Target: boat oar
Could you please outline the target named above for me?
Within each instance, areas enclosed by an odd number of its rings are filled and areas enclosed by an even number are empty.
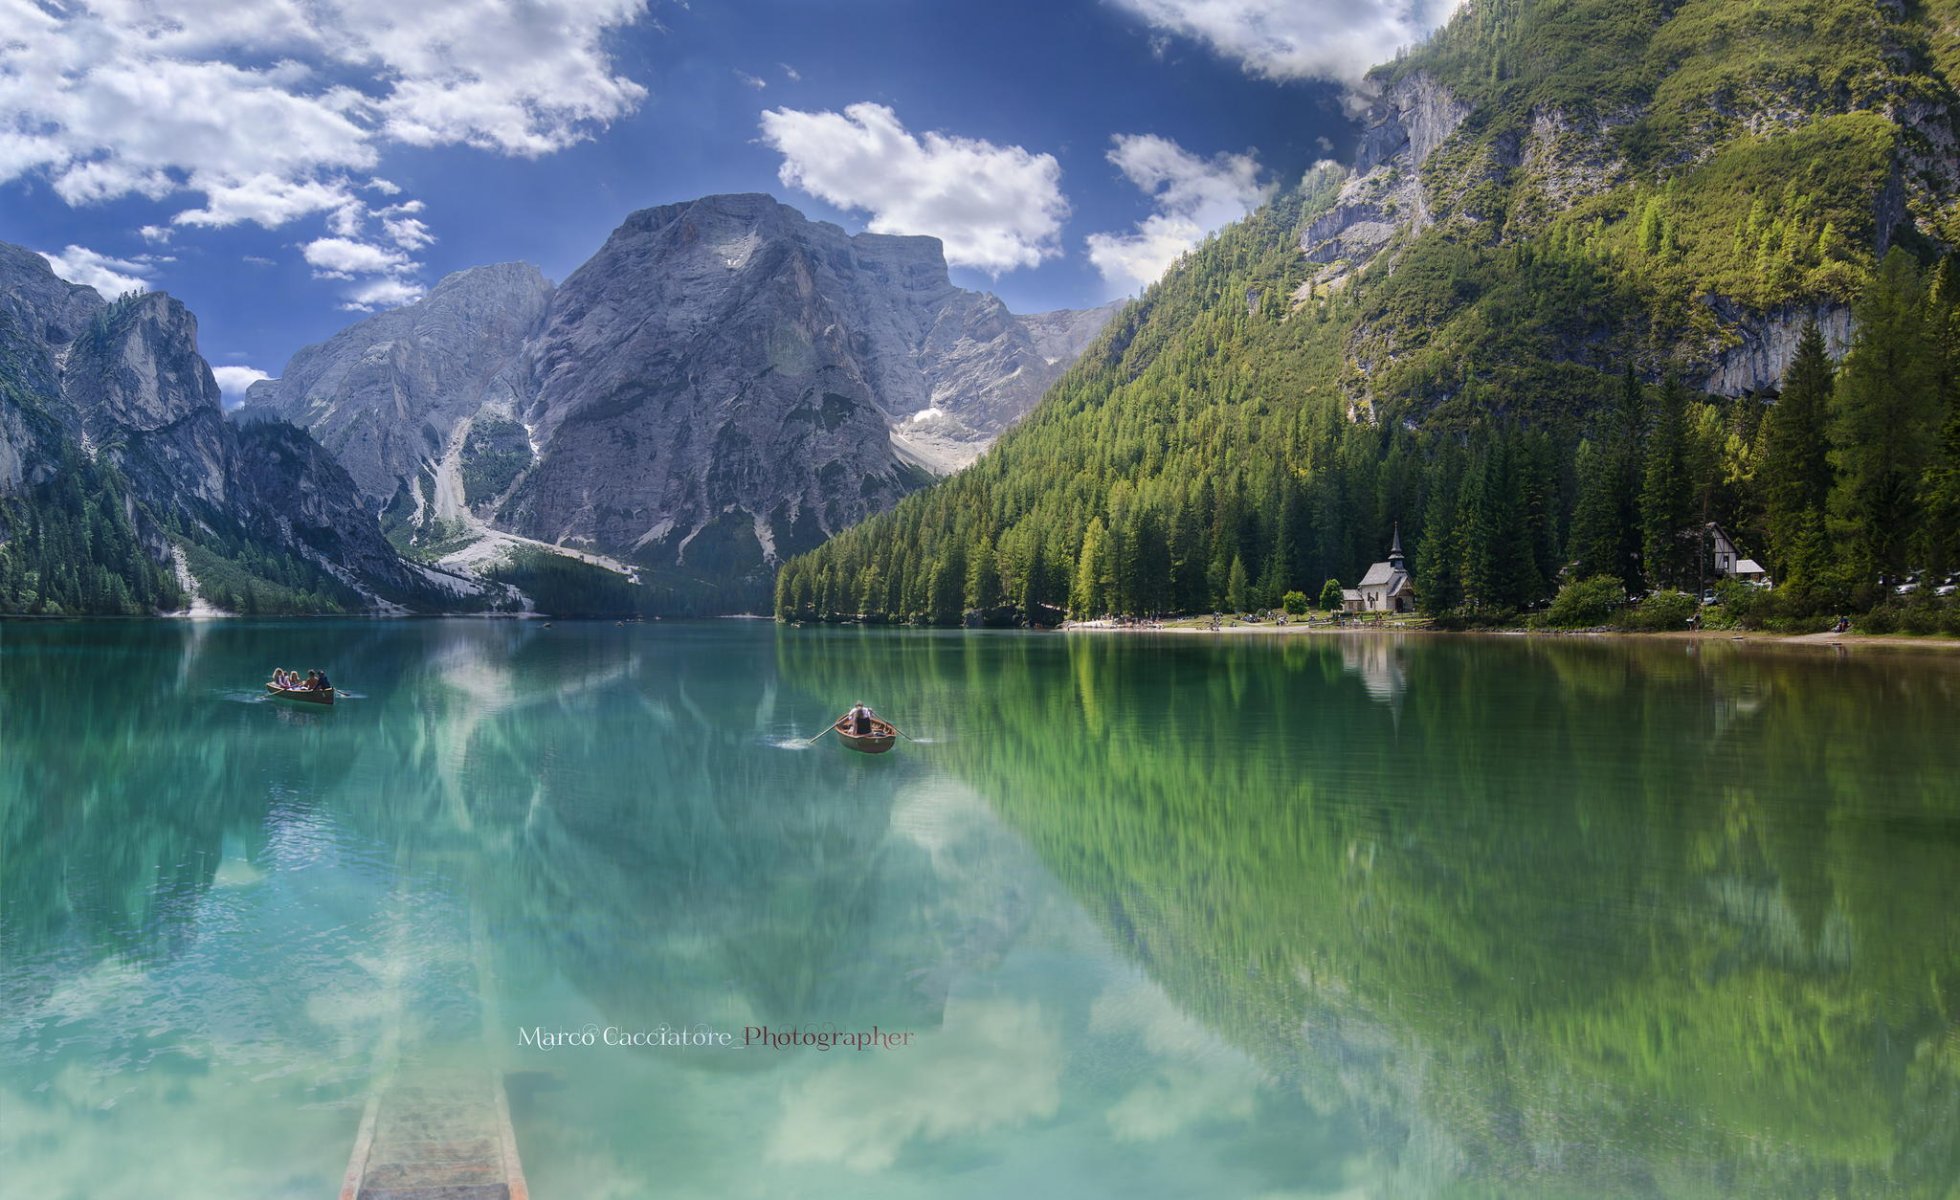
[[[885,724],[897,734],[904,737],[908,740],[916,742],[919,740],[899,729],[888,721]]]
[[[812,745],[818,740],[835,730],[835,723],[826,726],[824,730],[817,735],[801,743],[803,745]]]

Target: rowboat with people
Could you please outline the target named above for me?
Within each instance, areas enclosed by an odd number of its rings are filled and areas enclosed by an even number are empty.
[[[334,705],[336,691],[323,671],[311,670],[303,677],[297,672],[278,668],[273,673],[273,677],[265,685],[268,693],[275,698],[326,706]]]
[[[833,728],[839,739],[847,748],[869,754],[884,754],[894,747],[898,735],[894,726],[881,718],[869,717],[861,721],[856,721],[849,714],[839,719]]]
[[[330,706],[334,703],[336,692],[332,687],[312,689],[301,687],[291,688],[278,686],[269,682],[265,685],[268,692],[272,697],[302,702]]]

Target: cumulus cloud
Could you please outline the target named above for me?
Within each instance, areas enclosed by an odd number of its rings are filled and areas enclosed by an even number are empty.
[[[1059,1107],[1063,1044],[1058,1028],[1036,1005],[1005,1001],[948,999],[942,1025],[905,1052],[836,1060],[783,1090],[780,1118],[768,1138],[766,1158],[780,1164],[835,1164],[869,1175],[890,1167],[910,1144],[942,1141],[997,1129],[1013,1129],[1054,1116]],[[957,1088],[945,1086],[948,1078],[961,1081]]]
[[[352,289],[340,306],[343,310],[368,312],[379,309],[398,307],[419,300],[427,289],[414,281],[391,277],[384,277],[371,280]]]
[[[394,273],[411,266],[405,255],[397,251],[342,237],[316,239],[303,247],[304,258],[320,278],[350,279],[359,274]]]
[[[252,383],[272,377],[267,372],[253,367],[229,365],[213,367],[212,372],[223,394],[224,405],[228,409],[235,408],[244,402],[246,392]]]
[[[538,0],[490,5],[464,0],[90,0],[59,4],[0,0],[0,166],[0,183],[38,175],[68,204],[93,204],[136,195],[159,201],[188,198],[169,224],[218,228],[248,222],[272,229],[307,216],[357,209],[362,188],[392,196],[396,185],[370,176],[386,146],[466,145],[532,158],[569,146],[639,106],[645,88],[617,72],[604,42],[608,33],[643,18],[649,0]],[[427,234],[417,221],[389,233],[399,245]]]
[[[1060,187],[1060,167],[1052,155],[939,132],[915,135],[907,130],[890,107],[859,102],[838,113],[775,109],[762,114],[763,141],[783,155],[780,181],[840,207],[869,212],[869,230],[889,234],[924,234],[940,238],[950,264],[977,268],[995,275],[1060,255],[1059,232],[1070,209]]]
[[[1159,30],[1205,42],[1220,55],[1238,61],[1246,72],[1273,80],[1330,79],[1356,87],[1370,67],[1388,59],[1399,49],[1419,41],[1450,18],[1465,0],[1114,0]]]
[[[1260,167],[1252,154],[1220,154],[1206,160],[1188,152],[1172,140],[1154,135],[1117,135],[1107,158],[1134,184],[1152,198],[1157,210],[1128,233],[1096,233],[1087,238],[1088,255],[1108,283],[1126,292],[1154,283],[1173,262],[1212,232],[1246,215],[1271,196],[1271,185],[1260,182]]]
[[[70,244],[60,253],[41,252],[56,275],[70,282],[93,288],[105,297],[112,298],[127,292],[139,292],[148,290],[147,263],[112,257],[82,246]]]

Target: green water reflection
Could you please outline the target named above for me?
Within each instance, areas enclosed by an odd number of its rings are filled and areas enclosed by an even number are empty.
[[[1952,1196],[1960,1173],[1960,660],[1668,644],[1357,638],[1268,641],[791,631],[752,624],[232,623],[14,625],[0,636],[0,1193],[147,1196],[164,1170],[213,1196],[321,1195],[337,1184],[368,1087],[385,1064],[488,1057],[505,1071],[526,1166],[538,1196]],[[918,1032],[913,1048],[882,1053],[547,1048],[525,1044],[523,1029],[872,1025]],[[880,760],[792,744],[861,694],[921,739]],[[272,663],[326,667],[352,695],[330,712],[294,711],[252,693]]]

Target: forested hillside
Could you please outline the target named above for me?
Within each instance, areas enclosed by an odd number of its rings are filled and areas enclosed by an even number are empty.
[[[1199,249],[1127,311],[1033,415],[972,469],[786,565],[778,580],[779,616],[952,621],[1009,605],[1025,616],[1242,609],[1359,576],[1399,524],[1427,609],[1498,613],[1547,601],[1564,581],[1609,574],[1634,592],[1704,583],[1704,525],[1717,521],[1783,585],[1765,615],[1797,618],[1846,606],[1869,608],[1903,579],[1956,566],[1960,427],[1955,418],[1955,275],[1942,257],[1955,235],[1954,2],[1905,9],[1872,0],[1799,0],[1795,3],[1475,0],[1431,44],[1376,74],[1384,95],[1353,171],[1323,167]]]

